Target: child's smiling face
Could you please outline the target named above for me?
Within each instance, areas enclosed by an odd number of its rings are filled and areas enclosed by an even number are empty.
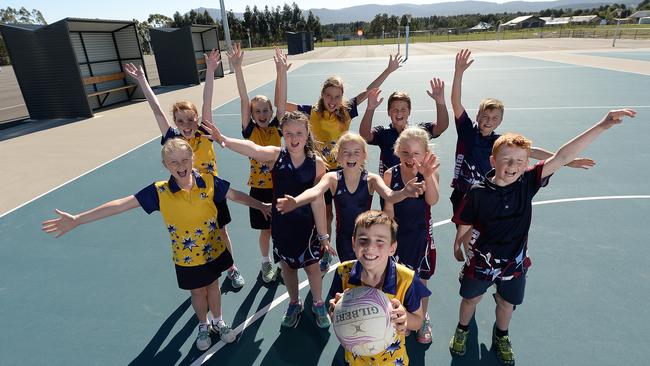
[[[400,161],[402,165],[409,169],[413,169],[416,163],[418,164],[422,163],[426,153],[426,147],[421,142],[416,139],[412,138],[408,138],[400,141],[400,144],[398,150]]]
[[[328,112],[334,112],[342,104],[343,98],[343,90],[338,87],[332,86],[325,88],[321,96],[325,107]]]
[[[396,100],[392,101],[388,111],[389,117],[390,115],[392,125],[399,131],[404,129],[408,123],[408,119],[410,115],[410,110],[409,106],[407,102],[402,100]]]
[[[308,131],[306,125],[301,121],[289,120],[283,124],[282,131],[283,138],[284,138],[287,150],[291,153],[295,153],[304,152],[304,147],[307,141]]]
[[[198,118],[195,112],[191,110],[179,110],[174,113],[174,120],[177,127],[185,139],[189,139],[195,136],[195,134],[198,129]]]
[[[529,155],[527,150],[518,146],[513,146],[503,145],[498,150],[495,157],[494,155],[490,156],[490,161],[495,170],[494,183],[500,186],[506,186],[516,181],[527,169],[529,161]]]
[[[273,113],[273,111],[270,105],[267,101],[261,100],[256,100],[251,103],[251,114],[253,119],[257,124],[258,126],[263,127],[267,127],[271,121]]]
[[[193,152],[186,150],[175,150],[166,154],[163,161],[163,165],[168,169],[173,177],[178,181],[182,181],[187,179],[193,168]]]
[[[344,169],[348,169],[361,168],[365,161],[366,157],[366,153],[362,145],[357,142],[353,141],[349,141],[342,144],[339,149],[337,157],[337,161]]]
[[[390,225],[385,224],[376,224],[366,228],[362,227],[358,228],[353,239],[353,250],[357,258],[361,263],[365,271],[373,273],[381,273],[385,270],[389,257],[393,255],[396,251],[397,243],[392,241]]]
[[[480,132],[483,136],[487,136],[491,134],[500,124],[503,118],[503,114],[501,110],[495,108],[491,109],[487,109],[478,113],[476,118]]]

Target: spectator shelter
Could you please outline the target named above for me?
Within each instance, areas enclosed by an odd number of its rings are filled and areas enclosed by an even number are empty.
[[[286,32],[287,46],[289,55],[294,55],[299,54],[313,50],[313,38],[311,32],[303,31],[298,32]]]
[[[528,15],[526,16],[520,16],[513,19],[507,22],[502,24],[501,27],[507,27],[520,29],[533,28],[538,28],[544,26],[544,21],[536,16]]]
[[[204,56],[214,49],[220,52],[217,27],[208,25],[192,25],[179,28],[154,28],[149,31],[161,85],[176,85],[199,84],[205,77],[206,68]],[[224,71],[221,63],[215,73],[215,77],[224,77]]]
[[[109,20],[67,18],[49,25],[3,24],[0,29],[9,53],[19,85],[31,119],[40,119],[92,117],[95,109],[129,100],[134,97],[143,97],[142,93],[123,71],[123,64],[130,63],[144,65],[143,58],[134,22]]]
[[[633,24],[648,24],[650,23],[644,22],[643,23],[640,19],[650,17],[650,10],[645,10],[643,11],[638,11],[633,14],[629,16],[630,22]]]

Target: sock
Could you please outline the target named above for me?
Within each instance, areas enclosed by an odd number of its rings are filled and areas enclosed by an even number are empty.
[[[468,331],[469,329],[469,325],[463,325],[459,323],[457,324],[457,328],[462,330],[464,331]]]
[[[227,270],[230,272],[237,270],[237,268],[234,264]]]
[[[270,260],[269,256],[264,256],[260,259],[262,259],[262,263],[269,263],[270,261]]]
[[[320,301],[315,301],[313,302],[314,306],[320,306],[324,303],[323,302],[322,300],[318,300]]]
[[[222,317],[221,315],[217,317],[213,317],[212,320],[212,324],[217,324],[221,319],[222,321]]]
[[[290,305],[292,305],[299,304],[300,302],[299,298],[298,300],[292,301],[290,301]]]
[[[508,330],[501,330],[497,327],[495,325],[495,333],[497,337],[503,337],[508,336]]]

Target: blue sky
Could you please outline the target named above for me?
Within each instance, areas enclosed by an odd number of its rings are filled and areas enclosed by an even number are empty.
[[[49,24],[67,17],[92,18],[123,20],[129,20],[133,19],[146,20],[150,14],[155,13],[172,16],[175,11],[186,12],[193,8],[203,7],[210,8],[219,8],[219,0],[186,0],[182,1],[162,0],[153,1],[113,0],[88,0],[84,1],[58,0],[2,0],[0,8],[10,7],[15,8],[25,7],[29,10],[36,9],[40,10]],[[327,0],[328,8],[335,9],[371,3],[386,5],[398,3],[427,4],[454,0],[408,0],[404,1],[386,0]],[[271,6],[282,5],[286,2],[290,5],[292,1],[274,0],[224,0],[226,9],[242,13],[246,5],[262,7],[267,4]],[[323,0],[296,0],[301,9],[322,8]],[[507,0],[492,0],[494,2],[501,3]]]

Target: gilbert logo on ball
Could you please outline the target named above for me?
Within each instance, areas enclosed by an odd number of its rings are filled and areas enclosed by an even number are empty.
[[[333,328],[338,339],[344,348],[356,355],[363,356],[371,356],[382,352],[394,342],[395,332],[390,317],[391,304],[387,296],[380,290],[369,287],[357,287],[346,291],[335,306],[332,318]]]

